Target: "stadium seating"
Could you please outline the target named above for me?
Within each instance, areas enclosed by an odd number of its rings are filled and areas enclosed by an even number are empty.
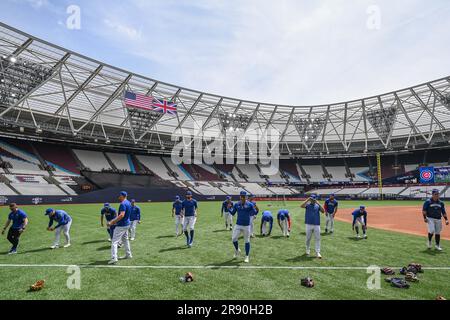
[[[203,165],[189,164],[182,164],[182,168],[195,180],[200,181],[219,181],[223,179],[217,174],[217,173],[213,167],[207,165],[201,164]]]
[[[365,187],[358,187],[356,188],[345,188],[341,190],[335,192],[336,195],[358,195],[367,190],[369,188]]]
[[[16,190],[22,195],[41,196],[63,196],[68,195],[55,185],[49,184],[43,184],[21,183],[11,183],[11,186]]]
[[[0,183],[0,196],[7,196],[16,195],[16,193],[5,184],[4,183]]]
[[[354,176],[354,178],[352,178],[353,181],[358,182],[366,182],[370,181],[370,179],[367,175],[367,174],[369,171],[369,167],[349,167],[350,171]]]
[[[303,169],[305,170],[306,174],[310,176],[309,181],[312,182],[322,182],[325,180],[323,176],[324,174],[322,167],[323,166],[317,165],[302,165]]]
[[[189,174],[189,172],[181,165],[174,164],[171,158],[167,157],[164,157],[162,158],[165,164],[169,167],[171,171],[175,173],[176,177],[177,180],[186,181],[196,180]]]
[[[194,182],[187,182],[189,186],[190,189],[192,189],[198,193],[204,195],[226,195],[223,191],[207,182],[202,182],[196,181]]]
[[[350,177],[346,177],[346,168],[343,166],[339,167],[331,166],[327,166],[326,169],[328,173],[333,177],[329,178],[334,182],[346,182],[350,181]]]
[[[274,194],[266,188],[265,187],[261,187],[259,184],[255,183],[241,183],[242,185],[245,189],[246,190],[252,194],[258,196],[270,196]]]
[[[216,184],[225,194],[230,195],[239,195],[242,190],[245,189],[238,185],[232,182],[217,182]]]
[[[161,179],[171,181],[176,179],[170,175],[167,168],[163,162],[160,157],[152,156],[147,156],[137,155],[136,157],[141,164],[149,170],[159,176]]]
[[[73,196],[77,195],[77,194],[72,188],[65,184],[60,184],[59,187],[63,189],[67,194]]]
[[[291,195],[299,193],[287,187],[283,187],[279,186],[277,187],[267,187],[268,190],[277,195]]]
[[[43,175],[48,175],[50,174],[46,171],[41,169],[38,164],[26,161],[8,157],[5,156],[1,156],[2,160],[8,162],[13,166],[10,170],[11,173],[18,174]]]
[[[74,153],[83,165],[83,166],[91,171],[98,172],[105,170],[112,170],[112,169],[108,161],[102,152],[86,150],[73,149]]]
[[[294,160],[280,160],[280,171],[282,171],[288,178],[289,182],[294,183],[299,183],[302,181],[301,176],[301,171],[296,161]]]
[[[382,190],[383,194],[386,195],[397,195],[401,193],[406,187],[405,186],[401,186],[399,187],[383,187]],[[376,196],[380,195],[380,191],[378,187],[372,187],[363,192],[361,195],[366,196]]]
[[[430,197],[433,189],[437,189],[441,192],[448,187],[444,186],[437,186],[427,185],[425,186],[413,186],[406,188],[402,193],[401,191],[400,196],[411,198],[415,198],[422,199]]]
[[[44,184],[48,184],[47,180],[44,179],[43,176],[29,175],[20,175],[8,174],[4,174],[4,175],[10,182],[15,183],[25,183]]]
[[[65,176],[75,176],[80,175],[79,165],[74,157],[72,151],[68,147],[61,145],[56,145],[45,143],[35,142],[34,145],[37,151],[47,164],[55,168],[54,175]]]
[[[309,195],[311,194],[314,194],[322,196],[327,196],[331,194],[335,194],[339,192],[343,188],[331,188],[329,189],[317,189],[311,190],[305,193]]]
[[[114,165],[119,171],[122,171],[136,173],[132,160],[130,155],[126,154],[116,153],[106,153],[107,156]]]

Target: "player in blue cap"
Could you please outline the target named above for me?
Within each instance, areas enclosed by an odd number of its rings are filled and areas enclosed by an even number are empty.
[[[131,199],[131,206],[132,208],[130,216],[130,223],[131,221],[130,230],[130,241],[134,241],[136,237],[136,229],[138,224],[141,224],[141,211],[140,207],[136,205],[136,203],[135,199]]]
[[[352,213],[353,217],[352,230],[356,231],[357,236],[358,240],[360,238],[359,231],[359,227],[361,227],[363,232],[363,238],[366,239],[367,237],[366,231],[367,229],[367,213],[366,209],[364,205],[361,205],[359,209],[357,209]]]
[[[264,211],[262,215],[261,221],[260,232],[263,237],[268,236],[270,236],[272,231],[273,225],[273,217],[271,212],[269,211]],[[269,228],[267,228],[267,224],[269,224]]]
[[[179,237],[183,232],[183,227],[184,219],[182,213],[182,202],[180,196],[176,195],[174,203],[173,201],[172,210],[172,218],[175,218],[175,227],[176,237]]]
[[[432,249],[432,242],[433,234],[435,237],[435,247],[437,251],[442,251],[440,244],[441,233],[442,229],[442,219],[443,217],[447,225],[449,225],[449,221],[446,212],[444,203],[440,199],[440,192],[437,188],[432,191],[432,197],[424,202],[422,212],[424,221],[428,226],[428,249]]]
[[[182,203],[182,214],[184,218],[183,230],[186,237],[187,245],[190,249],[192,247],[194,238],[194,229],[195,225],[198,215],[198,207],[197,200],[193,199],[191,191],[186,191],[186,199]]]
[[[313,234],[315,238],[315,249],[317,258],[321,259],[322,257],[320,252],[321,248],[320,220],[320,214],[325,212],[324,208],[319,204],[317,200],[317,196],[313,194],[301,204],[301,208],[305,208],[306,242],[306,255],[309,256],[310,254],[310,245]]]
[[[222,203],[221,210],[221,217],[225,217],[225,224],[226,230],[232,230],[233,221],[233,217],[229,212],[228,208],[233,205],[231,198],[231,196],[227,196],[225,201]]]
[[[13,245],[8,253],[9,254],[17,254],[17,248],[19,244],[19,239],[22,234],[25,230],[28,224],[28,219],[26,214],[23,210],[19,209],[16,203],[11,203],[9,206],[10,212],[7,220],[3,229],[1,233],[3,235],[11,223],[12,221],[12,224],[8,231],[7,240]]]
[[[108,227],[115,226],[113,233],[113,237],[111,243],[111,259],[107,264],[116,264],[118,261],[118,247],[120,243],[124,243],[126,254],[122,259],[132,259],[132,254],[128,234],[131,222],[130,221],[130,217],[132,209],[130,201],[127,200],[128,195],[126,191],[121,191],[118,198],[120,202],[118,213],[118,216],[112,220],[108,222]]]
[[[326,218],[325,233],[334,233],[334,222],[335,216],[337,212],[338,207],[338,203],[336,199],[334,194],[330,194],[329,198],[325,200],[324,206]]]
[[[105,203],[102,209],[101,210],[101,226],[104,227],[104,220],[105,218],[107,223],[117,217],[117,212],[115,208],[111,207],[109,203]],[[108,242],[112,240],[113,231],[115,226],[111,226],[113,227],[107,227],[107,231],[109,236]]]
[[[289,211],[286,209],[282,209],[278,211],[277,218],[278,226],[279,224],[281,231],[282,229],[283,236],[288,237],[290,236],[290,220]]]
[[[256,209],[253,203],[247,200],[247,193],[244,191],[240,191],[240,201],[235,203],[231,206],[229,210],[232,215],[235,215],[237,212],[237,218],[235,226],[233,230],[232,240],[235,250],[234,258],[237,258],[239,256],[240,252],[238,241],[240,235],[243,234],[245,245],[245,251],[246,255],[244,261],[244,262],[249,263],[250,243],[250,235],[251,237],[250,229],[251,217],[256,215]]]
[[[70,229],[72,224],[72,219],[68,213],[63,210],[55,210],[52,208],[48,208],[45,213],[45,215],[49,216],[49,223],[47,229],[49,231],[55,231],[55,239],[51,249],[59,248],[60,237],[61,231],[62,231],[66,239],[66,243],[64,246],[64,248],[70,247],[71,243],[70,233]],[[54,228],[53,225],[56,220],[57,224]]]

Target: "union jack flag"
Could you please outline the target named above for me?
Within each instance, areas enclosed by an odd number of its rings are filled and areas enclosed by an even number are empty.
[[[135,108],[145,110],[158,112],[166,114],[175,115],[177,114],[177,104],[170,101],[158,99],[151,96],[147,96],[142,94],[126,91],[123,100],[125,104],[128,108]]]

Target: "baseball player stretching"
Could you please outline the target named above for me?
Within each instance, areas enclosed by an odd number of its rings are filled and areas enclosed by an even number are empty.
[[[359,231],[359,227],[361,227],[363,232],[363,238],[366,239],[367,237],[366,230],[367,232],[367,211],[365,210],[365,206],[361,205],[359,209],[355,210],[352,214],[353,218],[352,228],[355,232],[356,230],[357,238],[360,238]]]
[[[180,196],[176,195],[174,203],[173,201],[172,210],[172,218],[175,218],[175,225],[176,237],[179,237],[183,232],[184,216],[183,218],[182,211],[182,202],[180,198]]]
[[[109,203],[105,203],[103,208],[101,210],[101,218],[100,223],[101,221],[101,226],[104,227],[104,218],[108,222],[112,220],[117,217],[117,210],[112,207],[111,207]],[[113,234],[114,226],[110,227],[107,227],[107,231],[109,236],[108,242],[109,240],[111,242]]]
[[[235,250],[234,258],[237,258],[241,252],[239,248],[238,240],[240,235],[243,234],[245,245],[245,251],[246,255],[244,261],[245,263],[249,263],[250,243],[251,232],[250,228],[252,216],[255,216],[257,212],[254,204],[247,200],[247,193],[244,191],[240,191],[240,201],[231,206],[229,212],[234,216],[237,212],[237,217],[236,224],[233,230],[232,240]]]
[[[428,248],[431,249],[432,247],[432,239],[435,234],[435,247],[437,251],[442,251],[440,244],[440,235],[442,228],[442,217],[445,219],[446,225],[449,225],[449,221],[446,212],[444,204],[440,199],[440,190],[432,190],[432,196],[430,199],[426,200],[423,206],[423,212],[422,210],[424,220],[428,225]]]
[[[192,191],[187,191],[186,195],[186,199],[182,203],[182,214],[184,218],[183,230],[186,237],[187,245],[190,249],[193,245],[194,233],[194,229],[195,225],[198,215],[198,205],[196,200],[192,198]]]
[[[271,234],[273,226],[273,217],[271,212],[269,211],[264,211],[262,215],[261,221],[260,232],[263,237],[268,236]],[[267,224],[269,224],[269,228],[267,231]]]
[[[70,236],[70,230],[72,222],[72,218],[63,210],[55,210],[51,208],[46,210],[45,215],[49,216],[49,223],[47,229],[49,231],[55,231],[55,239],[53,245],[49,248],[54,249],[59,248],[60,236],[62,230],[66,239],[66,243],[63,248],[71,247]],[[56,220],[57,224],[55,227],[51,227]]]
[[[315,238],[315,249],[317,258],[321,259],[322,257],[320,252],[321,246],[320,223],[320,214],[325,212],[324,208],[317,202],[317,197],[314,195],[312,195],[301,204],[301,208],[305,208],[306,239],[306,255],[309,256],[310,254],[310,245],[313,234]]]
[[[124,259],[132,259],[132,254],[130,244],[128,237],[128,233],[130,226],[130,217],[132,209],[131,203],[127,199],[127,192],[121,191],[118,198],[120,202],[118,213],[118,216],[112,220],[108,222],[108,228],[114,227],[113,236],[111,243],[111,259],[107,264],[116,264],[118,261],[118,249],[119,243],[123,243],[125,247],[126,254]]]
[[[334,194],[331,194],[328,199],[325,200],[324,206],[326,218],[325,234],[329,232],[332,233],[334,232],[334,219],[337,212],[338,207],[338,203],[336,199]]]
[[[253,214],[252,214],[250,222],[250,234],[253,239],[255,237],[254,230],[254,226],[257,216],[258,212],[259,214],[259,209],[257,205],[255,200],[254,199],[254,195],[250,195],[249,198],[249,202],[252,203],[255,209],[255,213]]]
[[[130,221],[131,222],[130,229],[130,241],[134,241],[136,237],[136,229],[138,224],[141,224],[141,211],[139,206],[137,206],[134,199],[132,199],[131,202],[132,210],[131,208]]]
[[[229,213],[228,208],[233,205],[232,201],[230,196],[227,196],[225,201],[222,203],[221,212],[221,217],[224,217],[225,219],[225,224],[226,230],[232,230],[233,220],[233,216]]]
[[[286,209],[282,209],[278,211],[277,218],[278,224],[282,230],[283,236],[288,237],[290,236],[290,218],[289,211]]]
[[[8,253],[9,254],[16,254],[20,236],[21,236],[25,229],[28,223],[28,219],[26,214],[23,210],[19,209],[15,203],[11,203],[9,206],[10,210],[7,220],[3,229],[1,233],[3,236],[10,223],[13,222],[9,230],[8,229],[7,240],[13,245]]]

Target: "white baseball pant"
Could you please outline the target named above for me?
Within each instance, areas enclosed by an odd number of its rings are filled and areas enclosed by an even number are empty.
[[[130,231],[130,238],[134,239],[136,236],[136,229],[138,224],[138,220],[133,220],[132,222],[131,220]]]
[[[231,213],[225,212],[223,214],[225,222],[225,223],[227,226],[231,226],[233,223],[233,215],[232,217]]]
[[[72,222],[72,220],[65,225],[59,227],[55,229],[55,239],[53,245],[55,246],[59,246],[60,240],[60,235],[62,231],[66,239],[66,244],[69,244],[70,242],[70,230]]]
[[[189,227],[189,230],[194,230],[195,225],[196,221],[196,217],[194,216],[185,216],[184,218],[183,227],[183,231],[187,231]]]
[[[251,231],[250,233],[250,225],[248,226],[235,225],[232,235],[232,242],[237,242],[241,234],[243,235],[245,244],[250,242]]]
[[[326,229],[333,232],[334,230],[334,214],[327,213],[326,218]]]
[[[256,216],[254,215],[250,217],[250,223],[249,228],[250,226],[250,235],[253,235],[254,233],[254,225],[256,218]]]
[[[314,225],[306,224],[306,249],[309,253],[310,249],[310,246],[312,237],[314,234],[315,242],[315,249],[316,253],[320,253],[321,244],[320,225]]]
[[[177,235],[181,234],[183,230],[184,218],[180,215],[175,215],[175,227],[176,235]]]
[[[267,234],[268,232],[269,226],[269,222],[267,221],[263,221],[262,224],[262,234]]]
[[[428,222],[428,233],[433,234],[440,235],[440,234],[442,230],[442,219],[427,218]]]
[[[283,236],[288,236],[289,234],[289,229],[288,220],[286,217],[284,220],[280,221],[280,222],[282,229]]]
[[[117,261],[118,259],[118,247],[119,243],[123,243],[125,248],[126,254],[127,256],[131,256],[131,250],[130,243],[128,237],[128,233],[130,226],[116,226],[114,229],[113,236],[111,244],[111,260],[113,260]]]

